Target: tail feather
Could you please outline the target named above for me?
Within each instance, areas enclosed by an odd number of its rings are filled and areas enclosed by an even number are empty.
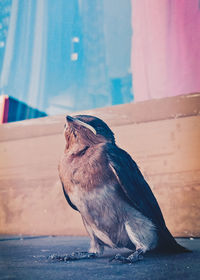
[[[181,253],[191,252],[192,251],[184,247],[178,243],[177,242],[166,227],[165,229],[160,230],[158,236],[159,236],[157,249],[159,252],[176,254]]]

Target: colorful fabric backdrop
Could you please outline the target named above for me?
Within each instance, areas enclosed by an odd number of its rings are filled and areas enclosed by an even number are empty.
[[[199,0],[154,0],[150,1],[146,0],[140,1],[132,0],[132,25],[133,29],[131,66],[132,70],[135,101],[139,101],[154,98],[159,98],[200,91],[200,4]]]
[[[0,94],[6,94],[26,103],[30,106],[52,115],[61,113],[144,100],[200,91],[200,7],[199,0],[97,0],[61,0],[57,1],[47,0],[0,0]]]

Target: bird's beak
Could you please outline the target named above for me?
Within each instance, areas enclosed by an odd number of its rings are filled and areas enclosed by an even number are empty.
[[[72,117],[68,115],[67,114],[66,119],[68,123],[71,122],[72,122],[76,119]]]
[[[79,120],[79,119],[72,117],[68,115],[67,117],[66,115],[66,119],[67,123],[73,123],[77,124],[81,126],[83,126],[90,130],[91,131],[96,135],[97,134],[95,129],[90,125],[84,122]]]

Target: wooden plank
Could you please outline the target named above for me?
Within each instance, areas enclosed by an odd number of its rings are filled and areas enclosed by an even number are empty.
[[[86,234],[81,224],[81,219],[77,212],[71,210],[65,200],[59,180],[58,176],[57,167],[59,158],[64,146],[64,141],[62,133],[61,135],[53,135],[35,138],[28,138],[15,141],[2,142],[0,146],[0,154],[2,155],[0,165],[0,233],[11,234],[31,234],[35,235],[46,234],[63,234],[74,235],[75,233]]]
[[[128,104],[96,109],[87,111],[77,112],[77,113],[94,115],[101,118],[110,126],[120,126],[135,123],[140,123],[161,120],[168,119],[181,118],[187,116],[195,116],[200,114],[200,93],[195,93],[186,95],[167,98],[151,100],[142,102]],[[65,120],[64,114],[59,116],[55,116],[29,120],[7,124],[0,126],[0,141],[11,141],[17,139],[42,136],[46,135],[57,134],[62,130]]]
[[[151,186],[159,202],[169,228],[175,236],[200,236],[200,137],[200,116],[190,116],[174,119],[160,120],[136,124],[116,125],[112,126],[118,145],[127,150],[139,165]],[[0,234],[50,234],[79,235],[86,234],[79,214],[68,206],[63,195],[57,172],[57,164],[64,147],[64,141],[62,133],[62,125],[60,124],[59,134],[52,134],[35,137],[23,137],[7,141],[2,141],[0,145]],[[46,125],[42,125],[44,130]]]

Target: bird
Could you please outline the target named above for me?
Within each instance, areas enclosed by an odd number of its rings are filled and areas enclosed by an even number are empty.
[[[117,146],[114,134],[107,124],[99,118],[89,115],[79,115],[71,116],[67,115],[64,132],[65,142],[65,148],[58,167],[59,175],[62,185],[64,194],[67,201],[72,208],[80,213],[85,227],[90,237],[90,250],[81,255],[82,258],[89,258],[103,255],[104,247],[117,248],[126,248],[132,251],[127,257],[117,254],[110,260],[125,263],[133,263],[143,258],[144,254],[148,251],[175,253],[179,253],[188,252],[188,249],[178,244],[166,226],[160,207],[150,187],[141,172],[137,164],[126,151]]]

